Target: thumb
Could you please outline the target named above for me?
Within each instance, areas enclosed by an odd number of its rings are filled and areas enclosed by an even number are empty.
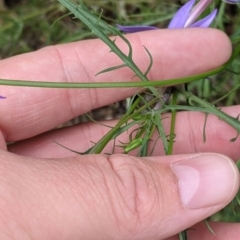
[[[191,226],[222,208],[233,198],[239,188],[239,179],[238,170],[233,162],[225,156],[216,154],[202,154],[140,158],[125,155],[114,155],[110,156],[98,155],[79,156],[71,159],[36,159],[23,157],[0,151],[0,226],[4,227],[0,233],[0,239],[14,238],[19,239],[77,239],[164,239],[177,233]]]

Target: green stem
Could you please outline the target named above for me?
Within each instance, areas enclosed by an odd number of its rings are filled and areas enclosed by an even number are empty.
[[[144,157],[149,156],[148,154],[149,144],[150,140],[151,142],[151,138],[156,128],[156,126],[152,121],[151,124],[146,127],[148,128],[145,128],[145,136],[143,138],[143,142],[141,147],[140,148],[140,155],[138,156]]]
[[[185,230],[183,231],[178,234],[179,240],[187,240],[188,239],[187,234],[187,230]]]
[[[240,87],[240,84],[238,84],[238,85],[231,89],[231,91],[230,91],[226,94],[213,102],[213,104],[216,104],[221,101],[228,97],[233,93],[237,91]]]
[[[113,52],[122,60],[125,65],[132,69],[135,75],[139,77],[142,81],[149,81],[145,74],[144,75],[141,71],[133,61],[132,58],[132,48],[130,43],[125,37],[120,34],[120,32],[110,25],[107,24],[98,17],[88,10],[82,2],[78,5],[73,4],[73,3],[67,0],[58,0],[59,2],[67,8],[90,29],[91,29],[94,34],[98,37],[105,43],[108,45],[112,52]],[[103,29],[107,30],[119,36],[127,45],[129,49],[129,53],[127,55],[122,52],[115,42],[116,39],[111,39],[103,30]],[[158,94],[157,90],[151,86],[149,86],[149,88],[156,97]]]
[[[72,83],[64,82],[49,82],[41,81],[43,82],[36,81],[14,80],[4,79],[0,79],[0,85],[13,86],[30,87],[53,88],[118,88],[147,87],[151,86],[158,87],[163,87],[167,86],[172,85],[187,83],[194,81],[211,76],[212,75],[219,73],[224,70],[227,66],[228,64],[226,63],[220,67],[210,71],[203,73],[194,75],[189,77],[172,79],[166,80],[161,80],[142,82],[86,82],[70,82]]]
[[[172,110],[171,119],[170,134],[169,139],[169,143],[167,153],[167,155],[172,155],[173,151],[173,148],[175,136],[175,132],[176,118],[176,113],[177,113],[176,109],[174,109]],[[172,103],[173,106],[177,104],[177,96],[178,94],[176,90],[174,88],[173,92],[173,96]]]
[[[167,153],[169,146],[168,140],[163,126],[161,119],[159,114],[156,114],[155,117],[155,122],[157,122],[157,125],[156,125],[160,138],[161,138],[164,149],[165,154],[167,154]]]
[[[238,134],[240,133],[240,120],[239,122],[238,117],[236,118],[234,118],[225,113],[210,103],[196,96],[189,92],[179,90],[186,98],[190,100],[191,103],[195,103],[194,102],[198,105],[208,110],[208,112],[217,116],[222,120],[224,121],[236,129]]]
[[[102,151],[105,147],[113,138],[120,127],[132,119],[137,115],[142,112],[146,109],[148,108],[159,100],[158,98],[154,98],[146,104],[140,108],[134,111],[134,108],[135,110],[138,103],[135,103],[135,101],[131,107],[131,110],[128,112],[133,112],[129,115],[125,114],[111,130],[99,140],[97,144],[92,147],[90,151],[87,151],[88,154],[94,154],[92,153],[98,154],[102,152]]]

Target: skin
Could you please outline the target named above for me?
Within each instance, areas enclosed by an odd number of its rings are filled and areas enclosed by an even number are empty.
[[[232,163],[239,158],[240,140],[229,142],[236,134],[235,130],[213,116],[209,116],[206,132],[207,142],[202,141],[202,125],[204,121],[204,114],[195,112],[182,112],[177,115],[176,138],[173,156],[164,157],[161,142],[151,157],[143,159],[128,155],[91,155],[83,156],[77,155],[57,145],[52,141],[56,141],[75,150],[84,151],[109,130],[105,127],[91,123],[83,124],[69,128],[54,130],[52,129],[73,118],[94,109],[117,101],[133,95],[137,89],[80,89],[76,90],[60,89],[25,88],[1,86],[0,95],[7,96],[6,100],[1,100],[0,139],[0,239],[72,239],[177,239],[178,232],[190,227],[196,230],[189,232],[189,239],[237,239],[240,234],[239,224],[214,223],[213,228],[218,237],[213,236],[201,221],[229,203],[239,189],[239,178],[237,169]],[[222,32],[211,29],[181,29],[177,30],[159,30],[126,35],[133,45],[134,60],[142,70],[146,69],[148,59],[142,45],[146,46],[153,56],[154,63],[149,75],[150,79],[168,79],[192,75],[215,68],[227,61],[231,53],[231,45],[229,39]],[[120,60],[98,39],[79,42],[48,47],[35,52],[24,54],[0,61],[0,77],[9,79],[42,80],[69,82],[76,81],[119,81],[131,79],[134,73],[125,68],[95,77],[95,74],[103,69],[120,64]],[[207,155],[215,164],[217,169],[221,159],[231,162],[232,174],[223,175],[225,181],[231,186],[217,203],[196,209],[189,208],[181,202],[178,182],[171,166],[190,158],[203,155],[209,152],[216,153]],[[240,105],[222,109],[234,117],[239,115]],[[118,39],[117,42],[122,50],[127,51],[126,46]],[[163,125],[168,129],[170,119],[166,118]],[[17,142],[7,148],[6,142]],[[114,125],[115,121],[108,121],[107,125]],[[219,155],[227,155],[231,160]],[[112,149],[110,144],[105,151]],[[126,134],[121,140],[127,139]]]

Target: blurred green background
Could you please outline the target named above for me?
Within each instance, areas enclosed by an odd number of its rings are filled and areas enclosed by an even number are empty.
[[[69,15],[67,10],[56,1],[47,1],[33,0],[29,1],[23,0],[0,0],[0,60],[14,55],[36,50],[49,45],[70,42],[94,37],[90,31],[78,20]],[[166,28],[170,20],[178,8],[187,1],[169,0],[88,0],[84,3],[98,15],[102,14],[102,18],[110,24],[114,25],[117,23],[128,25],[140,24],[156,26],[160,28]],[[240,58],[238,57],[233,63],[229,70],[211,78],[211,81],[202,80],[189,85],[189,89],[209,101],[214,101],[227,93],[235,86],[240,83]],[[226,4],[219,0],[214,0],[211,9],[218,7],[220,12],[212,27],[218,28],[225,32],[235,42],[239,41],[240,37],[240,6]],[[213,220],[233,221],[240,222],[240,208],[236,200],[234,203],[212,217]],[[240,104],[240,89],[239,89],[218,104],[221,106],[226,106]]]
[[[38,49],[44,46],[59,43],[76,41],[82,39],[91,37],[91,34],[87,28],[78,21],[74,21],[71,16],[66,17],[59,19],[67,13],[66,9],[60,5],[57,1],[44,1],[34,0],[30,1],[8,0],[0,0],[5,3],[0,4],[6,8],[2,8],[0,20],[0,30],[1,34],[0,45],[1,46],[0,57],[3,58],[13,55]],[[120,0],[115,1],[99,0],[89,0],[84,2],[97,14],[100,14],[103,10],[103,18],[112,24],[121,23],[125,23],[132,24],[136,23],[147,24],[153,24],[164,28],[176,10],[180,6],[174,1],[167,1],[167,5],[160,1],[152,0],[148,1]]]

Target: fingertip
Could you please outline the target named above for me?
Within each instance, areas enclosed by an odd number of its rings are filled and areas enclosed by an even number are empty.
[[[137,38],[149,51],[154,59],[151,71],[151,79],[164,79],[179,78],[197,74],[215,69],[225,63],[231,57],[232,48],[230,40],[225,33],[221,32],[220,30],[208,28],[187,28],[183,29],[162,29],[131,34],[129,38],[130,40]]]
[[[209,37],[209,44],[212,49],[213,53],[213,58],[215,61],[216,67],[223,64],[227,61],[228,61],[231,56],[232,50],[232,45],[230,40],[228,36],[224,32],[217,29],[203,29],[207,31],[206,33]]]
[[[236,194],[238,190],[239,186],[239,173],[238,169],[235,164],[231,159],[226,156],[220,154],[208,153],[203,154],[197,154],[197,155],[178,162],[172,165],[172,169],[178,179],[178,184],[180,195],[181,201],[184,206],[191,209],[203,208],[207,208],[213,206],[218,206],[222,207],[228,204],[233,198]]]

